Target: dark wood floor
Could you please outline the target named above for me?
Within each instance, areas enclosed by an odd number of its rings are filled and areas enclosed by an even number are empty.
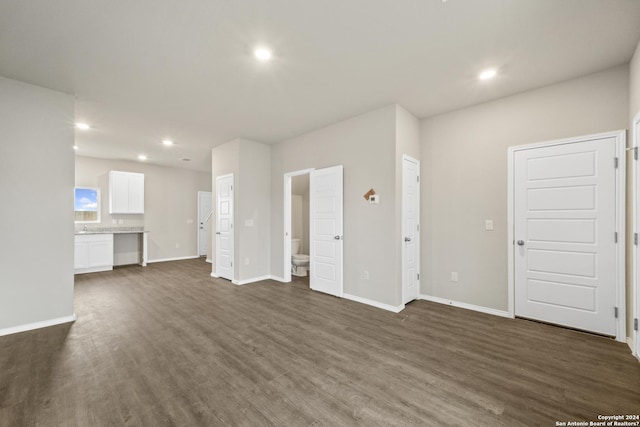
[[[209,277],[210,266],[201,259],[121,268],[111,272],[82,275],[76,277],[76,305],[78,322],[0,338],[0,426],[240,425],[255,426],[363,425],[554,426],[556,421],[596,421],[598,414],[637,414],[640,410],[640,366],[630,354],[627,346],[608,339],[523,320],[511,320],[422,301],[412,303],[399,315],[311,291],[303,280],[285,284],[269,281],[242,286]]]

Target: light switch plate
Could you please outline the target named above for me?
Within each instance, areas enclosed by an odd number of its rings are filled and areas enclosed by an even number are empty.
[[[493,220],[485,220],[485,230],[490,231],[494,230],[494,227]]]

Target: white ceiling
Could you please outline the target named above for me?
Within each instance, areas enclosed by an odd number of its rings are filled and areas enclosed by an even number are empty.
[[[138,153],[146,153],[151,163],[210,171],[211,148],[238,137],[273,143],[391,103],[398,103],[421,118],[594,72],[628,62],[640,37],[640,0],[463,0],[324,0],[315,2],[296,0],[0,0],[0,75],[76,95],[76,120],[89,122],[95,129],[85,132],[75,131],[80,155],[136,160]],[[250,53],[257,44],[272,47],[275,59],[268,63],[257,62]],[[477,82],[476,73],[487,67],[499,67],[499,76],[491,82]],[[179,145],[168,149],[159,142],[169,136]],[[189,164],[179,160],[181,156],[193,159]]]

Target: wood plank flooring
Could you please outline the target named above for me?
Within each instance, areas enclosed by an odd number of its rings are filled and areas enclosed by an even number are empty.
[[[237,426],[450,425],[461,426],[555,426],[556,421],[595,421],[599,415],[640,413],[640,366],[624,344],[600,337],[523,320],[506,319],[423,301],[415,301],[398,314],[310,291],[304,280],[286,284],[270,281],[240,286],[209,277],[210,265],[200,259],[120,268],[113,271],[76,276],[76,323],[0,337],[0,426]]]

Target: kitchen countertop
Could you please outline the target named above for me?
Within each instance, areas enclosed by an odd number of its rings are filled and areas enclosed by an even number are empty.
[[[86,230],[77,230],[73,233],[76,235],[101,234],[122,234],[145,233],[150,232],[142,227],[97,227],[95,228],[89,228]]]

